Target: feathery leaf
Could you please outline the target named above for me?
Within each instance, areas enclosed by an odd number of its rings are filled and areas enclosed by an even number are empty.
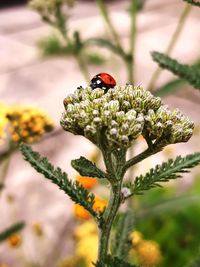
[[[178,156],[175,160],[171,159],[168,160],[168,161],[156,166],[155,168],[150,169],[150,171],[145,175],[141,175],[135,178],[135,181],[132,183],[126,183],[122,186],[130,189],[132,194],[141,194],[146,190],[161,186],[157,183],[163,182],[167,182],[171,179],[176,179],[181,177],[180,173],[186,173],[190,171],[188,169],[192,168],[196,166],[200,163],[200,153],[193,153],[195,154],[191,154],[184,157]]]
[[[87,159],[81,156],[79,159],[73,160],[71,162],[72,167],[79,172],[80,175],[85,176],[92,177],[105,178],[106,174],[98,168],[97,169],[96,165]]]
[[[69,180],[67,174],[60,169],[59,167],[55,168],[54,167],[51,163],[49,163],[47,158],[43,157],[41,157],[39,153],[33,151],[30,146],[21,143],[20,148],[25,160],[29,162],[32,166],[34,168],[40,173],[42,173],[46,178],[50,180],[66,193],[74,202],[79,204],[85,208],[88,211],[95,217],[98,217],[98,213],[96,213],[93,209],[94,202],[95,198],[95,195],[86,190],[78,181],[72,182],[74,181]]]
[[[140,266],[133,265],[124,261],[125,260],[120,259],[117,257],[112,257],[111,255],[107,255],[107,259],[106,257],[105,263],[102,263],[98,262],[94,265],[97,267],[138,267]]]
[[[0,234],[0,242],[2,242],[8,238],[12,235],[21,230],[25,227],[25,223],[23,222],[19,222],[11,226],[2,232]]]
[[[128,254],[130,250],[131,245],[130,238],[130,234],[132,233],[134,224],[134,219],[133,212],[130,210],[129,210],[122,214],[120,214],[120,216],[118,219],[115,231],[115,234],[113,242],[113,249],[112,254],[120,258],[126,259],[128,258]]]
[[[161,68],[166,69],[170,71],[181,78],[185,80],[197,89],[200,89],[200,73],[199,69],[195,66],[190,66],[185,64],[181,64],[177,61],[162,53],[156,52],[152,52],[151,54],[153,58],[153,60],[157,62]]]
[[[200,7],[200,1],[196,0],[182,0],[192,5]]]

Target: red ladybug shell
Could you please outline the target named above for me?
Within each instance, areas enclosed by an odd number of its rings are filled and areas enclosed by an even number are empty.
[[[111,88],[112,88],[116,85],[116,81],[115,80],[110,74],[106,73],[100,73],[96,75],[92,78],[92,79],[90,83],[90,85],[92,88],[93,89],[99,88],[104,90],[106,92]]]

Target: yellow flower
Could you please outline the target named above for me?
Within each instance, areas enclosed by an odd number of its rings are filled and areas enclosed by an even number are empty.
[[[1,264],[0,262],[0,267],[10,267],[6,264]]]
[[[131,237],[130,235],[131,241],[134,247],[138,245],[140,243],[142,242],[140,241],[143,241],[142,237],[142,233],[138,231],[133,231],[135,232],[131,233]]]
[[[145,267],[152,267],[158,264],[161,260],[161,253],[159,245],[155,242],[150,240],[143,240],[143,241],[139,243],[139,245],[135,248],[135,252],[137,256],[139,264],[140,264]]]
[[[8,110],[8,108],[5,104],[1,103],[0,104],[0,142],[1,144],[6,134],[5,133],[5,128],[8,122],[6,115]]]
[[[8,239],[8,242],[11,247],[15,248],[20,246],[22,242],[22,240],[21,235],[17,234],[15,234],[11,235]]]
[[[90,221],[85,222],[80,225],[75,229],[74,236],[79,240],[84,238],[88,236],[93,234],[96,235],[97,235],[98,231],[97,232],[97,227],[94,222],[90,220]]]
[[[95,197],[95,201],[93,207],[93,209],[94,211],[102,213],[104,210],[107,204],[107,201],[98,197]]]
[[[84,220],[88,220],[90,217],[90,213],[82,206],[78,204],[75,204],[74,207],[74,211],[76,218]]]
[[[66,259],[65,259],[59,262],[58,267],[76,267],[76,258],[75,257],[71,257]]]
[[[80,175],[76,176],[76,179],[84,188],[89,189],[94,188],[96,186],[97,182],[96,178],[89,177],[83,176],[78,176]]]
[[[80,219],[87,220],[90,218],[90,213],[86,210],[85,209],[85,208],[78,204],[75,204],[75,208],[74,213],[75,211],[75,216]],[[99,213],[103,212],[106,206],[107,202],[107,201],[102,199],[98,197],[95,197],[94,205],[93,206],[93,210]]]
[[[91,267],[95,266],[91,263],[96,261],[98,252],[98,237],[96,234],[92,234],[87,236],[86,236],[78,242],[75,250],[75,254],[79,257],[84,259],[87,267]]]
[[[31,107],[27,107],[13,106],[14,107],[10,107],[9,111],[7,113],[7,117],[9,121],[10,125],[11,140],[14,142],[18,142],[22,141],[26,143],[31,143],[39,141],[42,137],[44,133],[51,131],[53,129],[54,125],[51,119],[43,112],[36,108]]]

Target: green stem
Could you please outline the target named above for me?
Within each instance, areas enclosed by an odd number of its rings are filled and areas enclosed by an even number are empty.
[[[148,157],[161,151],[162,149],[163,148],[160,147],[152,149],[148,148],[144,151],[136,156],[132,158],[126,162],[123,168],[123,173],[125,173],[128,169],[129,168],[134,165],[147,158]]]
[[[84,77],[86,82],[89,83],[90,79],[89,72],[86,64],[83,58],[82,59],[82,55],[78,54],[79,55],[75,55],[75,57],[79,66],[80,69]]]
[[[11,157],[11,153],[8,153],[8,152],[4,154],[4,158],[1,158],[1,168],[0,179],[0,183],[1,189],[5,188],[4,187],[5,179],[6,179],[6,175],[8,170]],[[2,190],[0,190],[0,194],[2,191]]]
[[[112,35],[113,39],[120,50],[123,51],[122,45],[121,44],[120,39],[110,19],[109,14],[105,3],[104,1],[106,0],[96,0],[98,6],[101,14],[109,30]]]
[[[100,230],[99,252],[98,259],[99,263],[103,265],[101,266],[104,266],[104,263],[109,250],[109,241],[112,225],[120,205],[121,197],[121,181],[117,183],[113,185],[112,185],[110,198],[108,206],[105,211],[104,216],[104,223]]]
[[[128,78],[128,82],[129,84],[133,84],[134,82],[134,76],[133,71],[134,73],[134,68],[133,57],[130,61],[128,58],[123,60],[125,60],[125,62],[127,70]]]
[[[180,17],[176,28],[174,34],[173,34],[170,42],[169,43],[167,48],[165,52],[166,55],[170,55],[174,48],[178,40],[183,29],[185,25],[185,23],[191,10],[192,6],[188,4],[187,3]],[[154,91],[156,86],[156,83],[162,71],[163,70],[159,67],[158,66],[153,74],[151,79],[147,88],[149,88],[146,90]]]
[[[131,59],[128,65],[127,64],[128,70],[128,77],[129,83],[133,84],[134,83],[134,79],[135,63],[135,53],[136,35],[137,31],[136,27],[137,11],[137,1],[133,0],[131,2],[131,6],[130,10],[131,14],[131,22],[130,39],[130,57]]]

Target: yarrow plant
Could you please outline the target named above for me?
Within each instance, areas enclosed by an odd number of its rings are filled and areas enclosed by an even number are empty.
[[[89,160],[83,157],[72,161],[71,163],[74,169],[78,171],[80,175],[102,179],[106,179],[110,185],[110,194],[107,205],[103,208],[94,208],[95,204],[95,195],[82,186],[80,182],[70,180],[66,173],[50,164],[46,158],[42,158],[39,153],[35,152],[27,145],[21,143],[21,150],[26,160],[38,171],[57,185],[68,194],[73,201],[81,206],[91,214],[97,223],[99,230],[99,242],[98,257],[97,261],[94,265],[100,267],[125,266],[123,267],[134,266],[127,262],[124,254],[127,254],[129,250],[127,248],[130,234],[127,226],[131,220],[130,221],[132,210],[120,220],[119,227],[125,226],[127,237],[125,235],[119,239],[117,232],[114,236],[114,246],[110,244],[110,238],[113,224],[121,204],[125,202],[130,197],[157,186],[159,182],[165,182],[180,177],[180,174],[195,166],[200,163],[200,153],[196,153],[185,157],[178,157],[174,160],[170,160],[161,164],[152,169],[145,175],[141,175],[128,183],[124,181],[125,175],[129,168],[148,157],[160,151],[167,145],[182,142],[187,142],[191,137],[193,132],[194,124],[190,119],[182,114],[178,109],[170,110],[167,106],[163,104],[160,98],[154,96],[148,91],[140,87],[136,87],[132,85],[126,85],[124,86],[117,86],[106,93],[99,88],[92,90],[91,86],[86,88],[80,87],[72,94],[67,96],[64,101],[65,110],[61,118],[61,125],[64,130],[77,135],[81,135],[88,139],[100,149],[102,153],[106,169],[102,170]],[[127,159],[127,154],[128,148],[132,146],[133,141],[142,135],[147,142],[147,149],[132,158]]]

